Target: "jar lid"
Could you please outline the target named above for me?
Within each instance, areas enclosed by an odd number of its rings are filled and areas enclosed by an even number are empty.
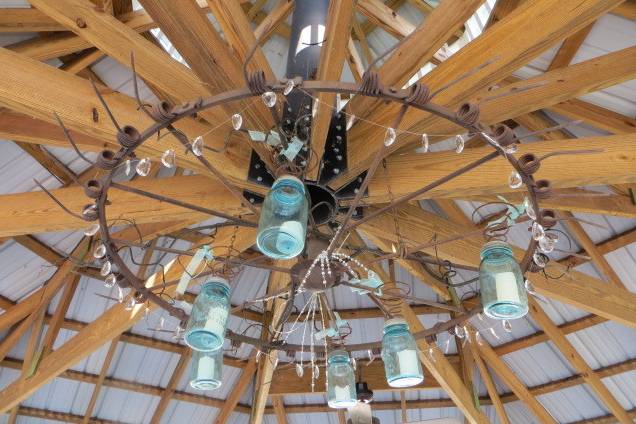
[[[494,240],[486,243],[482,248],[480,254],[480,259],[483,260],[486,254],[490,251],[496,249],[501,249],[507,251],[505,252],[512,256],[512,250],[509,244],[503,241],[498,240]]]
[[[398,317],[394,317],[396,318],[393,318],[386,320],[384,324],[384,328],[386,328],[393,325],[406,325],[408,328],[408,325],[404,318]]]

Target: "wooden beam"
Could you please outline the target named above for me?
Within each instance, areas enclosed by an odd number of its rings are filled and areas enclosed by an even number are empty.
[[[72,181],[72,177],[73,173],[66,167],[62,164],[57,162],[51,157],[52,153],[46,151],[44,147],[35,144],[31,144],[17,141],[16,144],[27,153],[44,168],[48,171],[60,182],[64,185],[69,185]]]
[[[0,392],[0,412],[4,412],[10,409],[26,398],[81,359],[102,346],[105,340],[110,340],[132,326],[144,316],[145,305],[138,305],[131,311],[126,311],[123,304],[115,304],[100,317],[84,328],[66,343],[52,353],[40,363],[40,367],[28,381],[12,383]],[[230,238],[234,237],[233,247],[238,251],[243,251],[252,245],[256,232],[250,228],[242,228],[236,231],[232,228],[225,228],[220,230],[212,247],[216,246],[220,257],[226,252],[222,246],[228,246]],[[149,287],[160,284],[164,277],[166,281],[177,278],[182,274],[182,268],[177,261],[189,259],[178,257],[164,267],[164,274],[154,274],[145,284]],[[170,287],[165,290],[169,295],[174,292],[174,287]],[[152,302],[149,306],[151,310],[157,307]]]
[[[592,262],[606,279],[612,284],[619,288],[625,288],[625,286],[610,264],[608,263],[603,254],[600,253],[595,244],[582,226],[570,212],[561,212],[559,216],[566,218],[563,222],[568,230],[574,237],[579,244],[591,258]]]
[[[3,8],[0,18],[0,33],[40,32],[57,31],[66,31],[66,28],[36,9],[30,8]]]
[[[167,387],[163,392],[157,406],[151,419],[151,424],[157,424],[159,423],[173,396],[178,384],[179,384],[183,375],[186,370],[191,358],[192,353],[192,349],[187,349],[181,356],[173,372]]]
[[[606,255],[607,254],[636,242],[636,228],[632,228],[617,235],[609,238],[595,245],[597,252],[602,255]],[[563,264],[567,266],[574,267],[582,264],[588,262],[586,259],[575,256],[570,256],[560,261]],[[585,254],[585,250],[582,250],[576,253]]]
[[[32,252],[52,265],[59,265],[66,260],[66,257],[62,255],[49,246],[39,240],[33,236],[29,235],[22,235],[13,238],[16,242]]]
[[[544,208],[553,209],[559,211],[569,211],[579,213],[586,213],[607,215],[630,218],[636,217],[636,207],[627,196],[612,194],[605,194],[577,188],[566,188],[564,189],[555,189],[553,198],[542,201],[541,206]],[[476,196],[460,196],[461,200],[484,202],[493,201],[500,201],[496,195],[478,195]],[[510,202],[522,203],[525,196],[522,192],[508,192],[502,195]]]
[[[447,0],[442,2],[427,15],[417,28],[408,22],[404,25],[397,25],[405,35],[415,31],[410,38],[396,48],[377,71],[383,84],[397,87],[401,87],[427,63],[434,57],[435,53],[440,50],[456,30],[460,28],[483,2],[482,0]],[[382,104],[372,99],[359,96],[352,100],[349,106],[349,111],[357,116],[366,116],[374,105]],[[376,1],[368,3],[370,5],[380,3]],[[367,3],[361,2],[362,8]],[[370,61],[370,56],[366,59]]]
[[[278,355],[278,351],[271,351],[261,356],[258,366],[255,381],[255,392],[252,404],[252,410],[250,416],[250,424],[261,424],[263,421],[265,409],[271,385],[273,381],[273,374],[278,361],[275,359]],[[264,323],[263,332],[263,337],[269,339],[275,338],[271,330],[278,330],[282,324],[280,320],[288,300],[277,298],[267,302],[265,307],[268,312],[268,317]],[[267,293],[274,293],[288,286],[289,282],[289,275],[280,272],[270,271],[269,279],[267,289]],[[276,261],[277,266],[287,268],[291,268],[297,261],[295,258],[290,260],[282,260]]]
[[[68,214],[60,208],[42,191],[0,196],[0,220],[10,216],[0,228],[0,234],[8,236],[86,228],[86,222]],[[139,178],[126,185],[151,193],[186,202],[190,204],[230,214],[239,214],[245,211],[238,200],[234,197],[222,186],[203,176],[178,176],[165,179]],[[192,222],[202,221],[210,217],[207,214],[145,197],[137,194],[111,188],[108,195],[111,203],[108,208],[108,216],[120,216],[135,220],[136,224],[156,222],[179,221],[188,220]],[[68,208],[74,211],[81,211],[87,199],[83,193],[83,188],[75,186],[50,191]],[[185,195],[184,189],[188,190],[190,195]]]
[[[115,150],[120,147],[116,140],[116,130],[107,117],[107,113],[99,103],[90,82],[82,78],[0,48],[0,61],[6,65],[3,77],[0,81],[0,104],[13,110],[57,125],[53,113],[56,111],[69,129],[86,134]],[[128,124],[142,130],[155,122],[140,111],[134,99],[105,88],[101,88],[102,95],[116,118],[124,124]],[[245,178],[246,172],[244,165],[250,151],[244,147],[236,146],[224,154],[206,153],[206,158],[216,167],[223,170],[232,182],[239,183]],[[177,152],[177,160],[180,165],[204,173],[208,173],[192,155],[186,155],[182,146],[173,136],[162,138],[160,145],[153,143],[145,143],[137,149],[138,156],[147,156],[157,161],[166,149],[171,148]],[[175,126],[191,138],[207,132],[210,127],[193,119],[182,119]],[[207,146],[219,149],[225,144],[224,137],[211,134],[206,140]],[[31,142],[31,137],[20,138],[13,130],[8,130],[13,132],[11,140]],[[6,122],[9,129],[12,122]],[[61,135],[61,129],[55,133]],[[68,142],[63,147],[69,147]],[[85,147],[80,144],[80,150]],[[43,132],[38,135],[46,136]]]
[[[289,40],[291,30],[284,22],[295,6],[295,2],[286,0],[281,0],[271,12],[267,14],[254,30],[254,37],[264,42],[268,40],[274,32],[278,31],[280,35]]]
[[[589,34],[594,24],[592,23],[566,39],[565,39],[546,70],[550,71],[551,70],[568,66]]]
[[[622,3],[612,10],[611,13],[618,15],[631,20],[636,21],[636,2],[633,0],[629,0]]]
[[[525,385],[510,369],[506,364],[494,351],[486,342],[477,343],[480,354],[483,358],[502,380],[530,410],[542,423],[553,424],[557,424],[557,422],[537,399],[532,394]]]
[[[82,424],[87,424],[91,421],[94,409],[101,389],[104,384],[107,374],[115,354],[120,337],[116,336],[111,342],[96,382],[93,388],[92,394],[82,420]]]
[[[548,107],[548,110],[552,111],[572,120],[580,120],[594,127],[616,134],[630,133],[636,131],[636,119],[617,113],[593,104],[577,99],[571,99],[564,102],[558,103]]]
[[[350,36],[347,46],[348,51],[347,60],[355,81],[358,83],[360,83],[365,70],[364,65],[353,40]]]
[[[69,278],[65,285],[59,301],[53,314],[47,323],[48,327],[42,343],[41,352],[42,359],[52,352],[54,344],[65,319],[66,314],[70,305],[80,280],[80,275],[77,274]]]
[[[620,289],[579,272],[566,269],[562,264],[550,263],[549,273],[565,274],[559,280],[559,284],[553,284],[550,279],[538,274],[531,274],[527,276],[538,293],[587,311],[632,327],[636,327],[636,294]],[[364,231],[373,233],[377,236],[396,242],[396,235],[391,229],[396,215],[400,223],[403,241],[415,244],[427,243],[436,235],[439,240],[465,233],[473,230],[466,227],[455,224],[415,206],[404,206],[396,210],[395,215],[391,213],[380,216],[362,225]],[[436,246],[440,256],[460,264],[479,265],[480,241],[474,238],[468,238]],[[524,252],[520,249],[514,248],[515,255],[520,258]],[[431,249],[426,249],[431,255],[436,253]]]
[[[608,409],[618,420],[622,424],[633,424],[626,411],[611,393],[605,385],[565,336],[531,296],[529,300],[530,313],[534,321],[537,322],[549,337],[551,341],[560,351],[578,373],[581,374],[586,383],[596,394]]]
[[[636,161],[636,132],[628,135],[595,137],[527,143],[519,145],[519,154],[534,153],[539,157],[557,151],[600,150],[586,154],[569,155],[567,160],[559,159],[547,159],[543,161],[537,174],[538,178],[549,179],[555,188],[630,182],[636,181],[633,171]],[[365,200],[369,203],[385,203],[390,201],[386,181],[391,181],[391,191],[394,198],[411,193],[424,186],[423,181],[432,182],[492,152],[490,147],[466,149],[461,155],[449,151],[418,154],[393,155],[386,159],[384,171],[373,178],[369,186],[369,196]],[[508,186],[509,167],[502,158],[496,158],[424,194],[422,198],[448,197],[457,198],[486,194],[515,192]],[[581,174],[580,169],[586,169],[586,174]]]
[[[276,416],[278,424],[287,424],[287,420],[284,403],[283,402],[283,398],[280,396],[272,396],[271,399],[272,403]]]
[[[358,0],[358,10],[369,19],[370,22],[386,31],[390,34],[398,38],[403,38],[412,32],[415,28],[415,26],[395,12],[392,8],[388,6],[379,0]]]
[[[225,424],[228,420],[230,416],[235,410],[241,398],[244,394],[251,381],[252,383],[254,374],[256,371],[257,364],[255,351],[252,353],[239,378],[235,383],[234,387],[228,396],[215,419],[214,424]],[[251,411],[248,408],[248,413]]]
[[[621,2],[621,0],[604,1],[588,0],[581,2],[574,0],[548,0],[536,4],[528,1],[513,11],[510,15],[445,61],[419,81],[435,90],[449,81],[492,60],[496,59],[437,95],[435,101],[449,107],[455,106],[506,77],[542,52],[550,45],[578,31]],[[333,184],[338,187],[364,170],[370,162],[373,154],[383,141],[382,135],[385,130],[376,126],[358,125],[351,128],[348,148],[349,168],[346,174],[339,177]],[[437,129],[437,122],[443,120],[426,116],[410,109],[401,121],[400,128],[415,132],[446,133]],[[382,125],[390,125],[400,106],[392,104],[375,109],[368,119]],[[392,152],[414,141],[413,137],[399,137],[391,147]],[[564,87],[559,84],[548,88],[561,92]],[[499,114],[508,114],[508,109],[499,105]],[[522,104],[534,111],[525,98]],[[597,85],[601,73],[589,72],[595,74]],[[482,119],[488,115],[482,108]],[[539,28],[534,23],[538,21],[543,22]],[[502,103],[510,98],[500,98]],[[439,125],[449,126],[445,121]],[[498,117],[495,122],[505,119]],[[561,101],[568,98],[561,97]],[[614,79],[611,75],[608,80]]]
[[[150,385],[142,383],[109,377],[105,377],[103,386],[125,391],[140,393],[150,396],[156,397],[160,397],[164,390],[164,387]],[[217,399],[208,396],[179,391],[174,393],[174,400],[186,402],[196,405],[201,405],[216,408],[222,408],[226,402],[224,399]],[[75,381],[92,385],[96,385],[99,379],[99,375],[72,370],[68,370],[60,374],[59,378]],[[21,369],[23,361],[15,359],[6,359],[0,363],[0,366],[11,369]],[[249,413],[249,406],[240,403],[236,408],[236,412]],[[82,422],[84,416],[80,416],[78,423]],[[95,418],[91,418],[90,423],[95,422]]]
[[[488,394],[497,413],[497,415],[501,424],[511,424],[494,382],[486,365],[482,359],[476,345],[477,343],[474,333],[471,331],[468,336],[470,337],[469,348],[473,354],[474,358],[483,382],[486,386]]]
[[[225,85],[213,85],[226,82],[220,78],[203,81],[188,67],[171,58],[167,52],[152,43],[111,15],[94,7],[88,0],[62,0],[53,3],[41,0],[32,0],[32,5],[56,20],[103,52],[124,65],[130,66],[131,54],[135,56],[135,66],[140,76],[172,97],[184,102],[202,96],[208,96],[214,92],[209,86],[220,89]],[[179,3],[183,12],[191,12],[190,17],[200,16],[199,23],[203,20],[211,27],[210,23],[193,0],[188,0]],[[219,108],[201,112],[201,116],[215,123],[222,122],[226,116]],[[191,30],[198,35],[212,36],[212,30],[205,33],[196,33],[196,31],[204,27],[191,22],[194,26]],[[196,68],[200,62],[189,64]],[[222,75],[217,68],[217,76],[222,77]],[[148,13],[152,16],[154,9]],[[84,25],[77,24],[84,21]],[[221,60],[215,56],[216,61]]]
[[[320,51],[320,56],[316,79],[323,80],[339,81],[348,52],[349,38],[342,35],[351,33],[352,22],[355,18],[355,7],[358,0],[334,0],[329,3],[324,41]],[[336,93],[318,93],[316,100],[317,112],[312,122],[311,137],[311,152],[308,165],[307,179],[318,181],[321,169],[321,162],[324,152],[326,140],[334,110],[336,99]]]
[[[75,267],[74,261],[68,260],[61,264],[48,281],[39,289],[32,293],[23,300],[12,307],[0,316],[0,331],[4,330],[17,323],[28,316],[42,304],[48,305],[58,291],[68,280],[69,275]],[[75,248],[71,256],[75,258],[81,258],[88,253],[87,251],[90,245],[88,239],[84,238]]]
[[[74,53],[93,47],[93,45],[88,41],[72,33],[65,32],[49,36],[30,39],[8,46],[8,49],[37,60],[44,61],[58,57]],[[136,11],[117,17],[120,21],[134,31],[140,33],[150,30],[156,26],[151,17],[144,11]],[[54,20],[49,17],[50,21],[59,26],[61,31],[68,31],[68,27]],[[40,10],[32,8],[42,14]]]
[[[311,373],[307,372],[299,379],[294,368],[284,367],[277,370],[269,391],[270,396],[301,395],[308,395],[312,393],[325,393],[325,376],[321,372],[312,390]],[[381,392],[397,392],[405,389],[397,389],[388,385],[384,369],[384,363],[378,358],[371,363],[364,366],[364,380],[368,383],[370,390]],[[424,382],[409,389],[418,390],[440,389],[440,384],[429,370],[424,368]],[[447,359],[456,373],[460,373],[459,360],[457,356],[448,356]]]

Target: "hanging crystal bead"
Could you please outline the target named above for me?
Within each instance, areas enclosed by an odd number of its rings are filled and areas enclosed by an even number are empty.
[[[106,254],[106,248],[104,244],[99,244],[95,249],[93,253],[93,256],[98,259],[99,259],[103,258]]]
[[[263,102],[267,107],[271,108],[275,106],[277,101],[277,94],[271,91],[268,91],[264,93],[261,96]]]
[[[505,147],[504,148],[505,153],[509,154],[513,154],[517,152],[518,148],[516,142]]]
[[[537,217],[533,206],[532,203],[528,197],[527,196],[524,200],[524,206],[527,216],[533,221],[537,219]]]
[[[395,129],[391,128],[388,128],[385,134],[384,145],[388,147],[392,145],[395,141],[396,137],[396,133]]]
[[[520,174],[515,170],[513,170],[510,175],[508,180],[509,186],[510,188],[515,189],[520,188],[523,183],[523,181]]]
[[[511,333],[512,331],[512,325],[509,320],[503,320],[502,323],[503,328],[507,333]]]
[[[539,241],[545,237],[545,231],[542,225],[535,221],[534,221],[532,225],[532,236],[535,241]]]
[[[243,122],[243,119],[241,115],[237,113],[237,114],[232,115],[232,117],[231,119],[233,128],[238,131],[242,126]]]
[[[539,252],[535,252],[533,255],[533,260],[535,264],[541,268],[545,268],[546,264],[547,266],[548,259],[545,255]]]
[[[110,288],[111,288],[116,284],[117,278],[115,274],[109,274],[104,281],[104,283],[105,287]]]
[[[296,373],[299,378],[302,378],[304,374],[304,369],[302,365],[297,363],[295,366],[296,368]]]
[[[283,93],[286,96],[288,96],[293,90],[295,86],[295,84],[294,80],[290,79],[288,79],[285,85],[285,87]]]
[[[176,162],[176,158],[174,150],[170,149],[168,149],[162,154],[161,161],[164,166],[168,168],[172,168],[174,167]]]
[[[427,153],[429,150],[429,139],[427,134],[422,134],[421,139],[422,145],[422,149],[423,153]]]
[[[204,141],[202,136],[198,136],[192,141],[191,145],[191,149],[194,155],[199,156],[203,156]]]
[[[463,327],[456,325],[454,329],[454,331],[455,335],[461,339],[463,339],[465,336],[466,335]]]
[[[125,174],[128,176],[130,176],[132,171],[132,163],[130,159],[127,159],[125,163]]]
[[[538,246],[540,251],[545,254],[550,253],[554,250],[557,241],[556,234],[550,233],[546,233],[545,236],[538,240]]]
[[[531,294],[535,294],[534,286],[532,284],[527,278],[524,283],[525,288],[527,292]]]
[[[93,213],[97,211],[97,206],[93,204],[85,208],[82,212],[83,215],[86,216],[92,215]]]
[[[105,261],[102,266],[100,271],[100,275],[104,277],[110,274],[112,269],[112,265],[110,261]]]
[[[135,304],[135,300],[134,300],[133,296],[128,296],[128,298],[126,299],[124,307],[125,307],[125,310],[130,311],[134,308]]]
[[[461,135],[457,135],[455,139],[455,152],[458,153],[458,154],[463,152],[465,145],[465,141],[463,136]]]
[[[150,172],[152,164],[149,158],[143,158],[138,162],[136,166],[136,170],[137,174],[143,177],[148,176]]]
[[[100,228],[100,224],[98,223],[96,223],[85,229],[84,234],[87,236],[93,236],[98,232]]]

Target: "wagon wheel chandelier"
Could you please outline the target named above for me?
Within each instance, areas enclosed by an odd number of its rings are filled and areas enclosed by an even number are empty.
[[[385,86],[370,64],[359,84],[336,81],[305,80],[298,78],[266,81],[264,71],[247,72],[247,66],[259,43],[254,44],[244,65],[245,87],[173,106],[164,100],[149,107],[139,99],[134,59],[131,55],[135,93],[139,108],[156,123],[141,131],[129,125],[119,126],[98,90],[94,90],[117,130],[118,151],[102,150],[94,162],[80,152],[63,122],[55,116],[77,155],[105,174],[83,185],[90,202],[78,213],[69,210],[40,185],[63,209],[91,224],[84,234],[102,238],[93,253],[108,287],[116,286],[128,306],[153,302],[181,322],[177,332],[195,352],[192,386],[203,390],[219,387],[223,343],[227,338],[234,347],[246,343],[266,355],[280,351],[288,352],[300,378],[309,366],[313,382],[319,377],[318,360],[324,357],[330,407],[352,407],[361,395],[354,380],[355,361],[349,352],[366,351],[371,357],[381,351],[389,385],[408,388],[423,380],[415,339],[435,340],[438,334],[446,332],[465,338],[465,321],[481,313],[504,322],[524,316],[528,310],[527,293],[534,294],[524,274],[543,271],[558,240],[558,231],[553,228],[559,220],[553,210],[540,208],[540,201],[554,195],[549,181],[533,178],[545,157],[561,154],[588,154],[596,151],[555,152],[540,158],[531,153],[515,156],[520,138],[505,124],[490,126],[480,123],[480,104],[467,102],[454,111],[433,101],[438,94],[474,72],[474,69],[434,92],[420,82],[402,89]],[[372,262],[356,259],[361,247],[347,244],[348,234],[361,225],[449,181],[500,156],[510,165],[509,186],[515,190],[525,186],[528,195],[520,206],[506,203],[509,213],[477,231],[416,246],[401,246],[393,254],[363,247],[363,251],[376,255]],[[318,103],[317,93],[330,93],[368,97],[401,105],[390,127],[385,127],[384,144],[379,148],[347,207],[324,183],[306,180],[308,154],[312,154],[310,139],[313,103]],[[398,129],[408,108],[428,112],[464,128],[464,134],[455,134],[455,152],[461,154],[468,135],[480,137],[493,151],[435,181],[423,181],[422,188],[393,200],[387,205],[359,215],[367,187],[398,135],[409,132]],[[108,218],[109,193],[111,189],[127,191],[225,220],[215,226],[258,227],[257,246],[264,256],[245,260],[231,245],[221,258],[207,245],[188,251],[121,241],[111,235],[110,227],[123,221]],[[269,159],[261,163],[275,179],[261,207],[252,202],[206,159],[206,152],[215,150],[205,146],[204,134],[191,139],[173,125],[181,119],[215,107],[237,110],[236,103],[245,100],[251,106],[260,99],[270,111],[276,126],[265,131],[244,128],[241,109],[212,130],[231,125],[226,137],[245,136],[268,147]],[[153,162],[150,157],[138,157],[136,151],[143,143],[161,143],[169,133],[249,211],[244,216],[235,216],[124,185],[115,181],[122,168],[143,177],[149,175]],[[383,280],[371,269],[376,261],[403,258],[450,270],[463,269],[479,274],[481,305],[470,310],[418,299],[402,285]],[[283,289],[234,307],[235,312],[278,298],[287,303],[270,339],[254,338],[228,329],[230,283],[238,268],[246,266],[263,268],[289,274],[290,284]],[[383,337],[357,344],[347,343],[351,328],[328,303],[326,292],[343,285],[358,293],[368,295],[387,317]],[[192,257],[180,279],[149,287],[131,270],[119,251],[132,246]],[[462,265],[420,252],[446,243],[482,234],[487,241],[482,249],[480,268]],[[400,315],[401,306],[412,300],[454,311],[454,318],[413,334]],[[522,259],[517,262],[504,234],[524,217],[530,220],[531,237]],[[192,279],[206,278],[193,305],[165,296],[164,289],[173,284],[179,297]],[[332,105],[322,104],[333,109],[335,118],[341,120],[338,130],[345,133],[354,122],[370,123]],[[294,93],[309,101],[292,120],[281,118]],[[289,259],[299,257],[299,261],[290,269],[269,265],[260,258]],[[176,167],[175,149],[167,148],[158,160],[167,168]],[[428,151],[429,137],[450,138],[449,134],[420,134],[423,152]],[[303,332],[300,344],[288,341],[291,334]],[[295,305],[302,294],[306,294],[303,305]],[[312,197],[310,191],[318,190],[323,196]],[[340,140],[332,133],[334,145]],[[448,287],[455,285],[445,278]]]

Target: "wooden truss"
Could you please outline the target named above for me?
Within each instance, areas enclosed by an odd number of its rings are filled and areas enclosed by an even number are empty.
[[[508,120],[536,132],[554,125],[544,111],[553,112],[612,134],[608,136],[572,139],[567,131],[544,132],[531,149],[536,155],[557,150],[601,149],[599,154],[573,156],[567,161],[546,161],[540,172],[563,195],[545,204],[563,215],[580,212],[635,218],[636,207],[625,194],[636,180],[636,120],[576,98],[636,77],[636,47],[631,47],[573,65],[571,61],[598,19],[608,12],[636,21],[635,0],[498,0],[484,34],[447,59],[445,45],[462,36],[465,21],[482,5],[482,0],[444,0],[434,9],[424,0],[407,0],[426,16],[418,27],[396,13],[405,0],[331,0],[317,79],[339,79],[346,61],[357,80],[373,58],[366,36],[377,29],[400,39],[415,31],[416,35],[398,47],[377,70],[384,84],[402,87],[428,62],[438,66],[420,80],[435,89],[485,62],[495,50],[498,58],[440,94],[439,100],[449,106],[490,97],[482,103],[482,117],[488,124]],[[268,14],[262,10],[265,1],[225,0],[140,0],[145,10],[133,12],[130,0],[30,0],[31,9],[1,9],[0,33],[39,32],[44,35],[0,49],[0,137],[14,141],[63,184],[52,192],[70,208],[79,211],[86,200],[74,180],[85,181],[93,175],[75,175],[52,156],[46,146],[69,147],[52,114],[58,111],[82,151],[97,151],[116,144],[116,133],[95,101],[88,78],[93,79],[115,115],[142,129],[150,123],[132,98],[107,88],[89,68],[105,55],[126,65],[133,51],[138,74],[161,97],[180,102],[243,86],[241,66],[256,38],[290,37],[285,20],[295,6],[292,0],[280,0]],[[0,331],[10,330],[0,344],[0,366],[21,371],[18,379],[0,393],[0,411],[9,413],[11,423],[20,415],[70,422],[109,422],[92,417],[101,387],[114,387],[160,398],[151,422],[159,423],[171,399],[220,409],[215,422],[224,424],[233,413],[250,413],[252,423],[261,423],[265,414],[275,414],[281,424],[293,413],[332,412],[324,405],[283,405],[283,395],[308,393],[309,382],[252,355],[246,361],[226,357],[223,364],[243,370],[227,400],[177,391],[177,385],[189,361],[189,351],[180,345],[126,332],[143,316],[140,307],[128,312],[118,303],[93,322],[85,324],[65,318],[80,275],[100,278],[37,239],[36,233],[82,229],[85,224],[59,210],[42,192],[0,195],[0,240],[13,240],[58,268],[46,285],[17,303],[0,296]],[[627,291],[604,255],[636,242],[635,229],[596,244],[576,221],[568,221],[568,230],[607,282],[571,270],[557,285],[533,274],[532,282],[537,292],[589,312],[589,316],[556,326],[537,302],[531,301],[531,316],[543,331],[496,347],[471,343],[457,355],[421,356],[427,375],[424,388],[444,388],[450,399],[372,403],[375,410],[458,407],[472,424],[488,422],[479,405],[494,405],[501,423],[509,423],[504,405],[520,399],[541,422],[555,422],[536,396],[587,383],[609,414],[580,423],[632,423],[636,412],[624,410],[600,379],[636,370],[634,359],[593,370],[565,336],[611,320],[636,328],[636,294]],[[426,194],[443,211],[445,218],[409,205],[362,225],[358,230],[386,252],[397,242],[425,243],[434,235],[451,236],[473,230],[475,226],[452,200],[490,201],[501,193],[513,202],[521,200],[510,189],[495,160]],[[390,156],[369,187],[368,204],[383,204],[484,155],[485,147],[471,146],[460,156],[442,151],[419,156],[409,152],[419,140],[403,136],[390,148],[403,154]],[[134,193],[115,191],[111,213],[134,219],[147,242],[169,234],[194,242],[205,240],[204,235],[181,235],[178,230],[206,219],[207,215],[148,199],[141,208]],[[108,370],[119,342],[125,342],[180,355],[168,387],[164,388],[108,377]],[[232,215],[245,210],[217,181],[204,175],[184,176],[179,173],[173,177],[133,180],[131,186],[185,201],[195,198],[197,203]],[[551,340],[577,373],[537,387],[526,387],[500,356]],[[56,377],[93,384],[90,404],[82,416],[28,408],[19,404]],[[366,169],[383,136],[381,127],[354,125],[349,136],[349,169],[330,183],[336,190]],[[208,157],[236,187],[262,193],[264,189],[246,179],[250,149],[234,149]],[[447,133],[457,130],[452,123],[409,109],[400,125],[413,132]],[[383,124],[397,107],[368,98],[354,98],[349,105],[354,114]],[[469,238],[439,246],[445,257],[467,265],[478,265],[479,244]],[[562,43],[546,73],[525,81],[512,77],[513,72],[558,43]],[[202,134],[227,115],[217,108],[178,122],[177,128],[189,135]],[[68,369],[106,343],[111,343],[100,373],[95,375]],[[451,304],[454,294],[434,281],[419,265],[400,258],[397,262]],[[323,153],[331,112],[326,108],[318,108],[311,134],[316,152]],[[236,234],[223,228],[215,241],[221,246],[233,236],[235,249],[245,251],[253,245],[254,229],[242,229]],[[159,27],[190,66],[173,60],[147,32]],[[440,313],[434,306],[401,305],[413,329],[422,329],[416,315]],[[275,322],[282,306],[273,301],[265,313],[243,312],[242,317],[260,323]],[[379,360],[367,369],[369,386],[377,390],[388,390]],[[253,125],[269,125],[271,117],[263,106],[247,111],[245,119]],[[347,320],[384,316],[379,309],[338,311]],[[581,185],[609,185],[615,193],[601,199],[589,196]],[[23,361],[6,356],[15,343],[22,337],[29,337]],[[473,380],[475,367],[486,384],[490,396],[476,399]],[[269,77],[274,75],[262,51],[258,48],[252,63]],[[177,151],[179,165],[197,171],[204,170],[192,157]],[[60,328],[76,331],[78,335],[54,349]],[[252,380],[256,382],[252,406],[239,402]],[[575,254],[556,265],[565,268],[588,262]],[[270,277],[268,290],[275,291],[286,283],[275,271]],[[497,394],[491,375],[494,371],[511,392]],[[144,267],[138,272],[151,286],[159,276]],[[85,254],[89,242],[83,239],[71,255]],[[61,292],[61,298],[52,314],[46,313],[50,301]],[[148,144],[139,148],[141,153],[157,156],[160,152]],[[42,62],[59,57],[65,65],[57,69]],[[222,37],[205,15],[211,12],[220,26]],[[222,147],[224,140],[211,134],[211,147]],[[123,230],[118,238],[134,240],[137,235]],[[320,94],[320,101],[332,103],[334,94]],[[392,230],[396,222],[401,227],[402,241]],[[169,275],[177,276],[180,268],[167,266]]]

